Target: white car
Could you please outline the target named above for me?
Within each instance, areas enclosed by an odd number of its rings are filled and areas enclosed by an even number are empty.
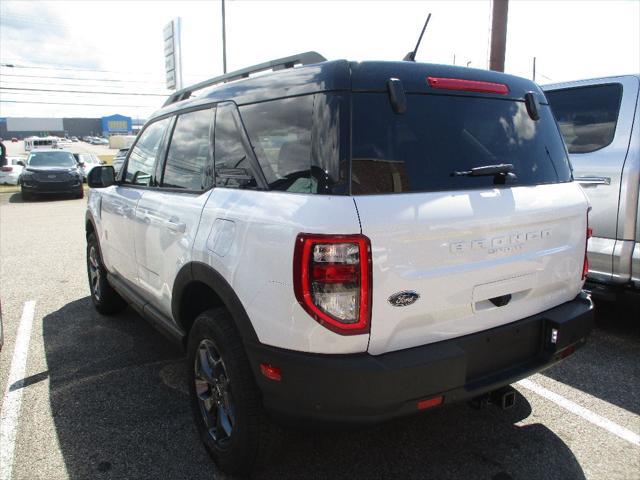
[[[25,158],[19,157],[7,157],[7,165],[0,167],[0,184],[17,185],[19,177],[23,170],[24,166]]]
[[[140,132],[116,181],[112,166],[96,167],[89,175],[90,192],[86,212],[87,268],[92,301],[99,313],[116,314],[129,304],[187,351],[187,369],[195,424],[208,452],[223,471],[242,476],[273,460],[280,430],[274,424],[331,422],[365,424],[417,413],[475,397],[508,409],[517,398],[510,384],[559,362],[583,345],[593,326],[592,303],[582,289],[587,272],[588,202],[580,185],[574,182],[565,146],[543,92],[532,81],[496,72],[410,62],[372,62],[326,61],[316,53],[307,53],[227,74],[196,86],[212,88],[190,100],[194,87],[175,92]],[[273,73],[250,77],[269,68]]]
[[[91,170],[96,167],[105,164],[96,154],[86,153],[73,153],[74,156],[81,167],[83,175],[83,179],[86,181],[88,175]]]

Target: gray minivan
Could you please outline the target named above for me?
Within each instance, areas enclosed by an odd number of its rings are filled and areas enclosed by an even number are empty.
[[[614,299],[616,292],[626,289],[640,291],[640,208],[639,195],[640,173],[640,106],[639,101],[640,75],[619,76],[576,81],[543,86],[566,143],[574,171],[574,178],[581,184],[591,203],[590,224],[593,230],[593,237],[589,240],[588,249],[589,270],[588,286],[596,296]]]

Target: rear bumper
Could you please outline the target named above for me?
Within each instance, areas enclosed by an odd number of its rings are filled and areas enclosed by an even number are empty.
[[[367,354],[333,355],[310,354],[279,349],[263,345],[248,345],[247,349],[257,382],[262,391],[265,408],[274,416],[285,421],[304,419],[308,421],[337,423],[373,423],[418,412],[417,401],[442,395],[446,404],[475,397],[507,385],[545,369],[558,362],[583,344],[593,327],[593,308],[590,298],[583,293],[571,301],[539,314],[493,329],[441,342],[376,356]],[[260,363],[268,363],[281,368],[282,381],[269,380],[260,373]],[[551,329],[557,329],[557,343],[551,343]]]

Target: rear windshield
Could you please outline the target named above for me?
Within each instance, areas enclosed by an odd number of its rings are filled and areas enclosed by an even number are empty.
[[[605,147],[613,141],[618,117],[622,94],[622,86],[618,84],[588,86],[551,91],[545,93],[557,120],[569,152],[574,153],[586,153],[595,151]]]
[[[501,99],[440,95],[407,95],[407,111],[403,114],[396,114],[392,111],[387,93],[358,93],[353,95],[352,169],[351,182],[351,194],[370,194],[492,188],[494,184],[494,177],[453,176],[453,172],[463,172],[482,165],[513,164],[516,178],[507,179],[506,186],[545,184],[571,181],[571,173],[565,148],[556,124],[548,106],[540,104],[540,120],[534,121],[529,117],[524,102]]]

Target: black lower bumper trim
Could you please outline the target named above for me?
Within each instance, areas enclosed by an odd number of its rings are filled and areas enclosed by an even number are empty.
[[[303,419],[322,422],[371,423],[418,412],[417,401],[439,395],[444,397],[444,404],[471,398],[510,384],[553,365],[582,345],[593,327],[593,309],[590,298],[584,293],[576,299],[544,312],[500,327],[436,343],[375,356],[367,354],[327,355],[304,353],[280,349],[259,344],[247,345],[247,350],[256,379],[263,394],[264,405],[273,415],[285,420]],[[268,363],[281,368],[282,381],[269,380],[260,373],[260,363]]]

